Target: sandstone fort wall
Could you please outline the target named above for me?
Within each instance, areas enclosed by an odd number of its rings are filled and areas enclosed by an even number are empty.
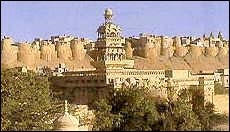
[[[151,41],[155,43],[148,42],[144,39],[137,40],[135,44],[131,42],[126,42],[126,57],[131,58],[134,56],[139,56],[151,60],[150,63],[159,63],[157,64],[150,64],[153,65],[161,65],[161,63],[170,69],[177,67],[176,64],[181,65],[187,63],[191,69],[197,72],[201,70],[214,70],[218,68],[228,68],[229,64],[229,49],[225,46],[203,47],[195,45],[182,46],[180,42],[178,36],[173,39],[165,38],[161,37]],[[47,66],[53,68],[60,63],[65,63],[71,69],[77,69],[83,67],[92,67],[90,64],[90,57],[87,55],[82,42],[78,39],[74,39],[68,44],[59,43],[55,44],[51,44],[47,43],[40,46],[40,49],[34,47],[28,43],[21,43],[16,46],[11,38],[6,38],[1,41],[2,52],[1,54],[2,64],[8,67],[24,66],[28,66],[29,69],[35,69],[39,66]],[[139,47],[137,45],[144,44],[142,43],[146,44]],[[187,67],[188,66],[183,66],[180,68]],[[168,61],[173,59],[173,62]],[[163,56],[164,60],[158,58],[162,58]],[[160,67],[156,66],[154,67]]]
[[[86,52],[83,46],[83,44],[76,41],[73,41],[70,45],[58,43],[57,45],[51,44],[47,44],[41,45],[40,49],[37,48],[28,43],[23,43],[17,44],[15,47],[13,40],[10,38],[6,38],[1,41],[1,60],[2,58],[1,64],[8,67],[8,68],[15,67],[27,66],[29,70],[30,69],[36,69],[36,67],[41,66],[47,66],[53,68],[59,64],[60,63],[67,63],[67,66],[77,69],[75,65],[80,64],[86,65],[86,67],[90,67],[89,61],[87,60],[91,59],[87,56],[86,57]],[[83,67],[82,65],[80,66]]]

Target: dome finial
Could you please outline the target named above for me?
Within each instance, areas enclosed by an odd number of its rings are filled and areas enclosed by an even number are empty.
[[[65,100],[65,114],[68,114],[68,107],[67,100]]]
[[[106,24],[107,22],[111,22],[112,20],[113,12],[112,14],[112,10],[113,9],[107,8],[104,13],[105,20]]]

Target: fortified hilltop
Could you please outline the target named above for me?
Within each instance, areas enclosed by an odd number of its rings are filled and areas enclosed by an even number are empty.
[[[48,71],[52,71],[53,75],[50,80],[56,91],[61,91],[72,104],[87,105],[92,101],[100,97],[106,96],[110,90],[120,88],[123,86],[129,87],[134,86],[144,86],[148,85],[156,96],[163,98],[168,96],[168,90],[173,87],[176,94],[180,89],[187,89],[196,86],[202,89],[204,97],[204,103],[207,101],[214,102],[214,84],[219,83],[229,89],[229,40],[225,40],[220,32],[216,39],[211,32],[209,37],[203,36],[199,38],[188,36],[176,36],[171,38],[166,36],[160,36],[148,34],[141,34],[137,37],[123,37],[121,28],[112,21],[114,14],[111,9],[105,9],[104,16],[105,21],[97,28],[97,40],[93,41],[85,38],[79,38],[72,36],[53,36],[48,40],[44,40],[37,38],[31,43],[22,42],[16,43],[9,37],[5,37],[1,42],[1,65],[7,68],[22,67],[22,71],[33,70],[43,75]],[[70,130],[78,130],[76,123],[72,122],[72,117],[67,112],[57,120],[58,130]]]
[[[121,59],[125,57],[134,60],[134,67],[138,69],[164,70],[167,69],[191,69],[195,74],[201,71],[206,72],[212,72],[218,69],[229,68],[229,40],[225,40],[220,32],[216,39],[211,32],[209,37],[203,36],[199,38],[195,38],[191,36],[176,36],[171,38],[166,36],[159,36],[142,33],[137,37],[127,37],[129,38],[120,37],[121,28],[119,26],[112,23],[113,11],[110,9],[104,13],[105,23],[100,26],[97,31],[98,33],[98,40],[95,42],[85,38],[79,38],[72,36],[62,35],[64,36],[53,36],[48,40],[44,40],[37,38],[32,42],[14,42],[11,37],[4,37],[1,42],[1,63],[5,68],[20,67],[24,66],[35,71],[44,67],[55,69],[59,64],[64,63],[69,70],[74,71],[79,70],[94,69],[96,68],[94,64],[99,59],[103,59],[102,53],[105,54],[110,54],[109,58],[112,57],[117,57]],[[119,45],[114,45],[114,47],[111,51],[107,49],[103,49],[100,51],[95,53],[95,48],[101,47],[105,46],[105,37],[107,41],[114,42],[119,42]],[[99,54],[100,54],[99,58],[94,58]],[[124,46],[124,50],[120,48]]]
[[[14,42],[11,37],[4,37],[1,41],[1,65],[6,68],[21,67],[38,72],[44,72],[45,69],[65,71],[84,71],[112,69],[116,68],[121,69],[133,68],[139,70],[189,70],[193,73],[213,73],[220,69],[229,69],[229,40],[224,39],[222,33],[219,31],[217,38],[211,32],[208,38],[205,34],[202,37],[196,38],[192,36],[176,36],[172,37],[164,36],[159,36],[150,34],[142,33],[137,37],[128,37],[126,38],[121,35],[121,28],[112,21],[114,15],[112,9],[105,9],[104,16],[105,20],[103,24],[101,24],[97,30],[97,40],[93,41],[86,38],[80,38],[68,35],[56,36],[51,36],[51,38],[47,40],[43,40],[40,38],[35,38],[33,42]]]

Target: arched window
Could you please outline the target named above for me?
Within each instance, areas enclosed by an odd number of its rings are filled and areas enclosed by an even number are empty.
[[[115,60],[118,60],[119,58],[119,56],[117,52],[115,55]]]
[[[110,54],[110,60],[113,60],[113,56],[114,55]]]
[[[104,32],[103,34],[102,32],[100,37],[104,38],[102,37],[104,37]]]
[[[113,32],[111,32],[110,37],[116,37],[116,34]]]
[[[113,60],[117,59],[116,58],[116,54],[113,54]]]
[[[122,60],[122,56],[123,55],[119,54],[119,60]]]

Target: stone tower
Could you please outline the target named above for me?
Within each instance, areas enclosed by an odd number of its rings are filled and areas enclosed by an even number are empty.
[[[121,28],[117,25],[115,25],[112,21],[113,14],[111,9],[106,9],[104,15],[105,21],[102,25],[101,24],[97,30],[98,36],[95,46],[96,51],[95,62],[95,67],[98,69],[121,69],[124,67],[125,63],[122,61],[126,59],[126,55],[124,46],[125,42],[125,38],[121,36]]]
[[[15,43],[14,42],[12,38],[11,37],[7,37],[3,36],[5,37],[1,40],[1,64],[7,67],[8,68],[12,66],[17,63],[17,57],[18,47],[16,46],[11,45]]]

